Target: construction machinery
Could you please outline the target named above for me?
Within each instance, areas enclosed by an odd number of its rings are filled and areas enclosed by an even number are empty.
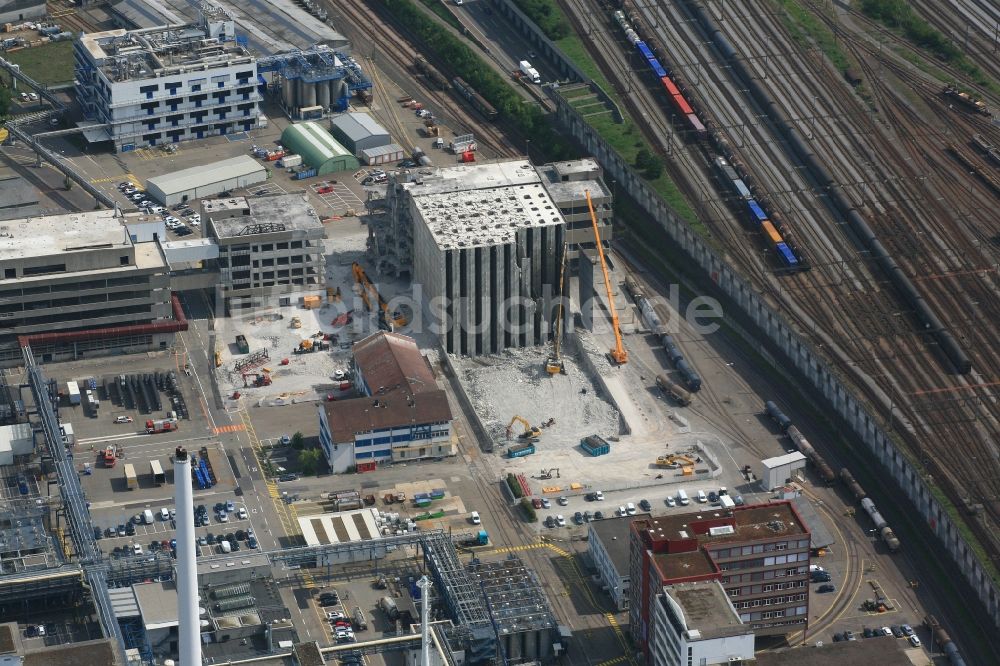
[[[542,469],[539,478],[541,480],[548,480],[554,478],[552,477],[553,471],[556,475],[556,478],[560,478],[560,472],[559,468],[553,468],[548,470]]]
[[[667,455],[665,456],[659,456],[656,460],[656,466],[666,468],[675,469],[682,466],[694,467],[696,461],[686,456],[676,455]]]
[[[178,426],[177,418],[168,418],[166,419],[146,420],[146,430],[148,434],[154,434],[168,432],[177,430]]]
[[[291,319],[291,328],[298,329],[302,327],[301,317],[297,316],[293,316]]]
[[[380,327],[391,330],[393,326],[402,327],[409,323],[405,315],[399,311],[390,312],[387,303],[367,276],[363,268],[359,263],[355,262],[352,265],[352,271],[356,282],[360,287],[360,294],[366,310],[371,312],[373,300],[381,311]],[[373,297],[369,299],[369,293]]]
[[[246,372],[241,373],[244,385],[244,389],[251,386],[256,387],[262,387],[270,385],[272,382],[269,372],[265,370],[260,373]]]
[[[612,319],[612,324],[617,345],[609,351],[608,357],[613,364],[620,365],[628,363],[628,354],[624,347],[618,314],[614,304],[612,284],[607,266],[597,221],[589,189],[585,193],[589,212],[592,223],[594,235],[608,298],[608,306]]]
[[[546,364],[546,370],[550,375],[559,374],[566,374],[565,366],[560,351],[562,328],[564,293],[564,280],[567,252],[567,244],[564,243],[562,250],[562,255],[560,271],[559,288],[557,311],[553,341],[553,355],[548,358]]]
[[[535,440],[541,435],[541,431],[539,428],[531,426],[527,420],[522,417],[515,415],[511,420],[506,429],[506,435],[508,439],[511,437],[513,430],[513,425],[516,423],[521,423],[524,427],[524,432],[518,436],[519,439],[526,440]]]

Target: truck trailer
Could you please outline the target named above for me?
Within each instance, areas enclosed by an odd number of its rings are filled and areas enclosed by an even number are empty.
[[[540,76],[537,70],[533,68],[530,62],[522,59],[519,63],[520,72],[534,84],[541,84]]]
[[[130,463],[126,463],[124,466],[124,474],[128,490],[133,490],[138,488],[138,479],[135,470],[134,465]]]
[[[74,381],[67,381],[67,389],[69,401],[71,405],[81,405],[81,394],[79,384]]]

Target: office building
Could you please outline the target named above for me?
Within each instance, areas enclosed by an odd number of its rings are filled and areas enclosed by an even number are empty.
[[[134,242],[119,218],[110,210],[96,211],[5,221],[0,239],[0,366],[16,365],[22,363],[21,344],[30,344],[36,357],[45,362],[127,351],[163,350],[173,343],[175,333],[188,327],[179,303],[171,297],[168,268],[157,242]]]
[[[719,581],[743,621],[757,635],[780,635],[804,629],[808,621],[808,573],[810,549],[810,532],[791,502],[779,501],[766,504],[736,507],[731,509],[709,508],[695,512],[635,520],[631,525],[630,554],[630,629],[635,643],[646,655],[649,663],[653,615],[664,586],[677,583]]]
[[[302,192],[249,198],[235,197],[202,201],[201,212],[207,231],[218,246],[219,284],[228,312],[253,307],[298,304],[304,296],[325,296],[325,259],[323,242],[325,231],[316,213]]]
[[[680,666],[686,664],[697,664],[701,666],[736,665],[752,662],[754,658],[755,640],[754,632],[741,619],[722,586],[715,580],[698,583],[680,583],[664,586],[657,596],[652,611],[652,639],[649,644],[650,655],[647,661],[655,666]]]
[[[89,141],[112,141],[117,152],[215,135],[236,133],[255,129],[258,125],[257,59],[236,39],[234,18],[225,9],[205,2],[200,7],[198,23],[186,26],[156,27],[131,31],[119,29],[81,35],[74,44],[74,62],[78,102],[86,118],[99,124],[84,134]]]
[[[603,588],[607,591],[618,611],[628,610],[630,579],[629,562],[631,522],[638,517],[625,516],[605,519],[588,523],[588,550],[593,564],[596,569]]]
[[[396,333],[379,332],[354,344],[352,367],[355,388],[363,397],[319,404],[318,410],[320,423],[319,439],[332,471],[339,474],[355,467],[359,471],[369,471],[379,464],[456,455],[457,451],[451,428],[452,416],[445,391],[439,388],[429,365],[413,339]]]

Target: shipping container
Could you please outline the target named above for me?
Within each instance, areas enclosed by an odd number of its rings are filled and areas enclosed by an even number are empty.
[[[67,384],[68,397],[71,405],[77,405],[81,404],[81,392],[78,383],[74,381],[69,381]]]
[[[124,473],[127,489],[132,490],[138,488],[138,479],[133,464],[128,463],[124,465]]]
[[[159,460],[154,459],[150,461],[151,469],[151,473],[154,484],[159,486],[165,484],[165,475],[163,469]]]
[[[278,166],[281,168],[300,166],[302,163],[302,156],[295,154],[293,155],[287,155],[282,158],[278,162]]]
[[[610,443],[597,435],[591,435],[581,440],[581,446],[585,452],[592,456],[596,456],[605,455],[610,453]]]

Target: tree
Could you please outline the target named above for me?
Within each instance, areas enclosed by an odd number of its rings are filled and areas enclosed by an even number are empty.
[[[300,432],[295,432],[291,438],[291,445],[294,449],[298,450],[302,450],[304,447],[304,435]]]
[[[318,470],[320,458],[320,451],[317,449],[310,449],[308,450],[304,450],[299,456],[299,464],[301,470],[304,475],[316,475]]]

